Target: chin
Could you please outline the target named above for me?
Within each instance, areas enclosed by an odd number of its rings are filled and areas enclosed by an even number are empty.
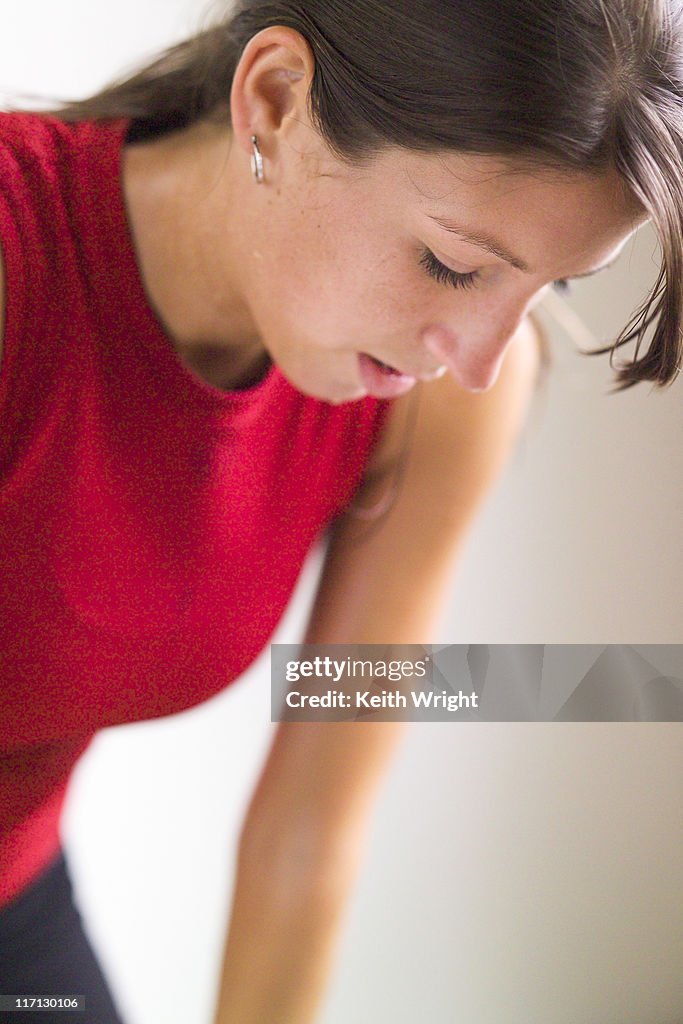
[[[367,393],[363,388],[355,388],[349,387],[346,391],[341,391],[338,387],[334,388],[321,386],[317,388],[306,387],[308,388],[299,387],[299,390],[311,397],[326,402],[335,406],[358,401],[365,397]]]
[[[346,380],[344,378],[330,381],[320,382],[319,390],[322,398],[327,401],[333,404],[341,404],[349,402],[357,401],[365,397],[367,393],[364,387],[356,380]]]
[[[364,390],[359,393],[355,392],[351,395],[343,398],[325,399],[325,400],[334,405],[341,405],[360,401],[368,395]]]
[[[286,369],[281,367],[282,373],[297,390],[309,397],[335,405],[339,405],[350,402],[358,401],[367,396],[366,389],[355,380],[333,379],[334,369],[327,373],[323,371],[316,374],[307,373],[302,369],[298,374],[289,374]]]

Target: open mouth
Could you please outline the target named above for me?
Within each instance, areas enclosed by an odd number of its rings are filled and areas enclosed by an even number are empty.
[[[368,356],[376,366],[385,373],[391,375],[402,376],[401,372],[393,367],[379,360],[372,356]]]
[[[360,379],[366,389],[367,393],[379,398],[394,398],[406,393],[417,383],[416,378],[406,374],[388,364],[366,353],[360,352],[358,356],[358,371]]]

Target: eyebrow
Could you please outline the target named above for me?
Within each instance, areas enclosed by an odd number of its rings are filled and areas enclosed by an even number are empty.
[[[525,261],[511,252],[500,242],[487,234],[471,231],[449,220],[431,216],[429,217],[445,230],[457,235],[465,241],[475,245],[509,263],[517,269],[525,273],[532,273],[531,269]],[[580,274],[570,275],[574,279],[590,277],[612,266],[616,262],[621,250],[606,263],[590,271]]]

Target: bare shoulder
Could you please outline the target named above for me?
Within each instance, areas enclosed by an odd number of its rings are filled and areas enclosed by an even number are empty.
[[[449,373],[438,380],[419,385],[406,395],[393,401],[367,467],[364,486],[371,487],[385,478],[396,466],[409,431],[413,472],[421,476],[442,474],[451,469],[463,469],[463,462],[476,467],[486,450],[491,461],[504,454],[523,418],[541,369],[541,336],[532,321],[524,321],[508,348],[497,382],[488,392],[474,393],[463,390]]]

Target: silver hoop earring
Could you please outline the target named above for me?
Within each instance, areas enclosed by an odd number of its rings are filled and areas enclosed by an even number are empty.
[[[259,148],[257,136],[253,135],[251,139],[253,150],[251,158],[251,166],[254,177],[257,184],[261,184],[265,181],[263,158]]]

